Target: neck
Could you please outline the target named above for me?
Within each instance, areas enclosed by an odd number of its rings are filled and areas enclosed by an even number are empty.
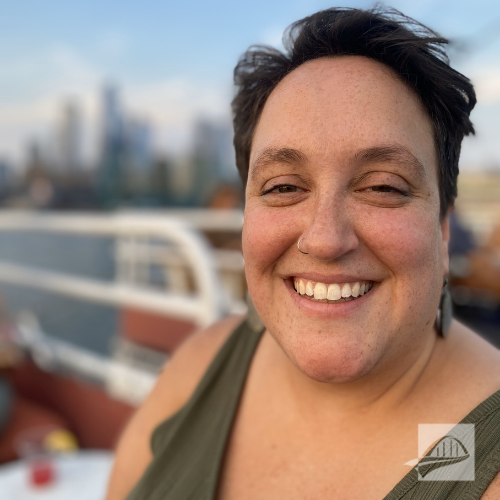
[[[281,378],[285,388],[289,393],[299,413],[306,413],[307,419],[324,416],[331,422],[334,419],[356,418],[370,415],[372,418],[375,414],[382,416],[396,415],[397,409],[405,406],[426,383],[428,372],[434,370],[433,358],[440,357],[447,344],[437,337],[434,331],[430,331],[422,340],[419,345],[414,345],[403,357],[399,352],[393,359],[382,362],[367,374],[355,380],[339,384],[319,382],[310,378],[297,368],[270,335],[266,332],[270,343],[274,344],[276,375]]]

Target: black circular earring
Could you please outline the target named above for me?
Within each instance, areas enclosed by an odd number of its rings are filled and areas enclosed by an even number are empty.
[[[441,295],[440,303],[438,308],[435,325],[438,333],[441,337],[445,338],[448,334],[451,323],[452,317],[452,301],[451,296],[448,285],[448,277],[445,277]]]

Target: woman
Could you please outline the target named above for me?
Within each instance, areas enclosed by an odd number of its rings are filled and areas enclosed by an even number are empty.
[[[496,432],[500,417],[500,360],[499,352],[460,324],[449,321],[447,288],[449,215],[455,197],[460,145],[463,136],[474,131],[468,117],[476,99],[470,82],[447,65],[441,46],[446,40],[394,11],[330,9],[295,23],[285,36],[287,55],[262,47],[248,50],[234,71],[238,92],[233,102],[237,163],[246,186],[243,249],[248,286],[258,317],[230,318],[189,340],[166,368],[150,398],[133,419],[119,445],[108,499],[267,499],[344,498],[348,499],[497,498],[500,492],[495,476],[500,467],[500,445]],[[475,480],[420,480],[424,471],[405,465],[417,456],[417,429],[421,423],[457,424],[475,424],[475,441],[457,461],[475,456]],[[148,443],[152,431],[153,456]]]

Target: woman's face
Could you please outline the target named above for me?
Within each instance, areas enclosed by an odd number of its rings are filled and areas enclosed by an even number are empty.
[[[290,73],[272,93],[266,103],[255,131],[251,152],[243,232],[243,249],[248,286],[255,306],[270,333],[295,365],[312,379],[325,382],[348,382],[402,359],[410,359],[432,335],[444,275],[447,271],[447,220],[440,222],[437,161],[431,124],[417,97],[384,65],[364,57],[349,56],[308,62]],[[315,292],[317,300],[312,300],[308,294]]]

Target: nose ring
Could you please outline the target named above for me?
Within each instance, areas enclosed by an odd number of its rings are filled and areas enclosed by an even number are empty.
[[[299,239],[297,243],[298,250],[303,254],[308,254],[308,252],[305,252],[300,249],[300,242],[306,238],[304,237],[303,237]]]

